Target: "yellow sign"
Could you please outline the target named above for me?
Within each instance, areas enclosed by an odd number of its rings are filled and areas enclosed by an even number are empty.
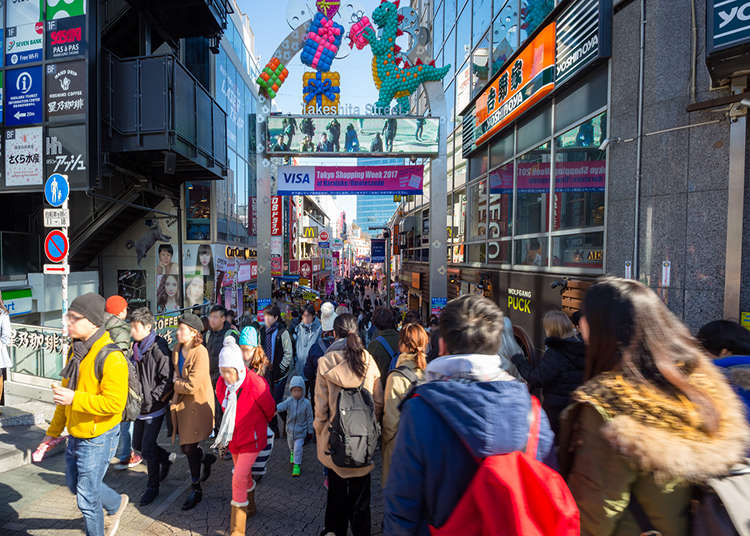
[[[227,246],[225,248],[225,255],[227,258],[231,258],[235,257],[249,259],[257,256],[256,250],[248,248],[243,248]]]
[[[305,238],[313,238],[311,239],[317,238],[317,228],[315,227],[304,227],[302,237]]]

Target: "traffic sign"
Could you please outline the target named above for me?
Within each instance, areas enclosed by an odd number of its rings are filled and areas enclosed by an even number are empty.
[[[49,232],[45,239],[44,247],[46,256],[51,262],[58,263],[64,260],[68,254],[69,244],[67,235],[59,230],[54,230]]]
[[[322,249],[329,249],[330,247],[330,242],[326,241],[324,242],[319,242],[318,246]]]
[[[70,275],[70,268],[68,264],[43,264],[43,274]]]
[[[47,203],[55,207],[61,207],[68,198],[69,194],[69,184],[66,176],[58,173],[50,175],[45,184],[44,192]]]
[[[324,230],[319,233],[319,241],[326,242],[328,241],[329,237],[329,235],[327,231]]]
[[[69,209],[44,209],[43,213],[44,225],[46,227],[69,227]]]

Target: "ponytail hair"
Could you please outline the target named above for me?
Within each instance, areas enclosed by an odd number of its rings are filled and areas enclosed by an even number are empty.
[[[356,376],[363,377],[366,371],[364,359],[365,348],[358,334],[358,329],[357,322],[354,316],[350,314],[343,314],[336,317],[334,324],[334,331],[336,339],[346,339],[346,348],[344,352],[344,358],[347,363]]]
[[[419,369],[423,370],[427,367],[426,356],[426,348],[429,342],[429,338],[427,332],[420,324],[414,323],[410,323],[401,328],[399,339],[399,344],[404,348],[406,353],[414,354],[416,357],[416,364]]]
[[[248,368],[261,376],[264,376],[270,364],[270,362],[261,345],[254,347],[251,358],[247,364]]]

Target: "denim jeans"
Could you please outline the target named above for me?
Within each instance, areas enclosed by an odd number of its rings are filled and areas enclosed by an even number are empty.
[[[116,452],[114,456],[121,462],[126,463],[128,462],[131,456],[132,447],[131,445],[132,441],[133,425],[133,421],[126,422],[124,421],[119,424],[119,440]]]
[[[109,461],[116,449],[120,430],[119,425],[99,436],[88,439],[69,437],[66,452],[66,483],[71,492],[76,495],[78,507],[84,518],[87,536],[104,536],[104,523],[102,507],[111,515],[119,509],[121,502],[121,496],[104,483],[103,479],[109,466]]]

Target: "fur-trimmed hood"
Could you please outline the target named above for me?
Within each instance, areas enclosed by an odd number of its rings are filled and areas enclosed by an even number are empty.
[[[588,382],[573,394],[574,401],[593,405],[606,420],[601,432],[616,451],[635,462],[639,469],[654,474],[656,481],[665,482],[680,479],[692,482],[701,482],[727,473],[733,465],[743,461],[750,445],[750,433],[744,413],[744,406],[720,372],[706,360],[689,376],[689,383],[709,395],[719,411],[719,429],[712,435],[703,430],[701,417],[697,408],[684,396],[674,397],[649,385],[630,382],[618,373],[605,373]]]

